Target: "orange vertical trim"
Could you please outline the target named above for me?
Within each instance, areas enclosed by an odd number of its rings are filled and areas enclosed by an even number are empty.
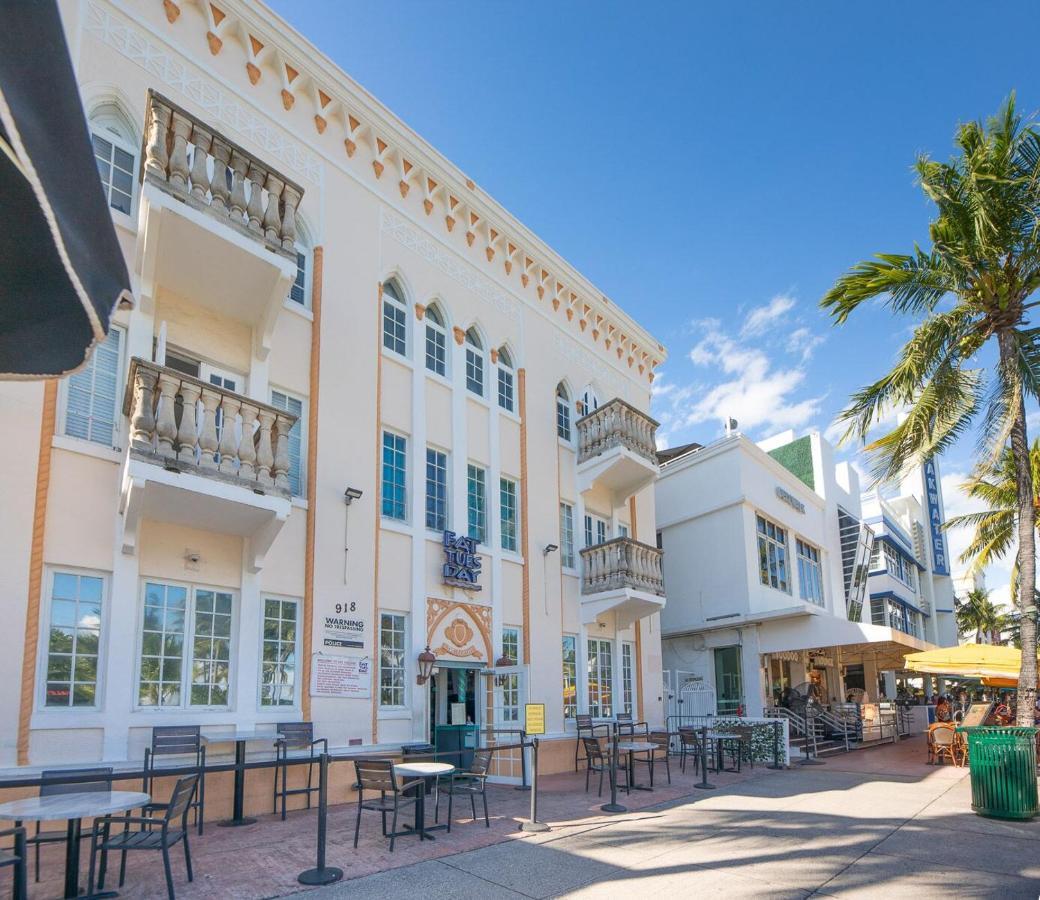
[[[29,730],[35,695],[35,679],[39,639],[39,626],[43,571],[44,542],[52,456],[51,446],[55,429],[58,381],[50,380],[45,383],[42,408],[29,569],[17,744],[17,763],[25,766],[29,761]]]
[[[524,562],[522,568],[522,602],[523,658],[527,665],[531,665],[530,602],[530,566],[528,476],[526,390],[526,368],[519,368],[517,372],[518,382],[518,399],[520,419],[520,510],[522,527],[521,532],[521,552]]]
[[[636,652],[636,683],[637,717],[638,721],[644,721],[643,704],[642,642],[641,635],[641,621],[635,621]],[[632,495],[629,499],[630,533],[633,540],[638,540],[638,530],[636,496]]]
[[[307,461],[307,494],[304,604],[302,710],[304,721],[310,721],[311,715],[310,680],[313,642],[314,578],[315,531],[316,523],[316,479],[318,436],[321,307],[323,268],[323,247],[319,246],[313,249],[311,310],[313,315],[310,355],[309,388],[309,439]]]
[[[373,552],[374,566],[372,631],[372,659],[378,660],[379,650],[379,612],[378,607],[379,587],[381,504],[381,384],[382,362],[382,318],[381,313],[383,286],[381,282],[378,286],[377,326],[375,386],[376,407],[375,413],[375,463],[374,548]],[[378,743],[378,669],[375,675],[372,695],[371,727],[372,743]]]

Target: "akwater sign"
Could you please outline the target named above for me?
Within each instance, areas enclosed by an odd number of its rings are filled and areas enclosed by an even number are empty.
[[[926,501],[931,539],[931,547],[934,573],[947,576],[950,574],[940,500],[940,486],[934,461],[930,459],[924,463],[924,474]]]
[[[451,531],[444,531],[442,540],[445,559],[442,570],[442,579],[444,584],[478,592],[482,588],[477,582],[482,566],[481,560],[477,552],[477,543],[475,539],[457,534]]]

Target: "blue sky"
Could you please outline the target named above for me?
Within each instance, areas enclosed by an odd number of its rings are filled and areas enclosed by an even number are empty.
[[[718,438],[723,414],[733,415],[753,438],[786,428],[826,430],[852,390],[882,373],[912,324],[877,308],[857,315],[851,325],[834,330],[817,308],[818,298],[848,265],[877,251],[901,252],[926,239],[930,211],[909,169],[918,151],[946,159],[957,122],[992,114],[1012,88],[1018,91],[1020,109],[1030,113],[1040,105],[1034,50],[1040,10],[1036,3],[809,3],[415,2],[363,3],[338,0],[270,0],[271,5],[349,73],[654,333],[671,352],[659,379],[655,410],[668,443]],[[943,461],[948,512],[964,506],[951,489],[969,471],[971,446],[965,443]]]

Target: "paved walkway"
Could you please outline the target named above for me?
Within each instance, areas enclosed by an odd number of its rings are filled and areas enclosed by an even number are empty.
[[[972,898],[1040,896],[1040,822],[1014,823],[982,819],[971,812],[967,770],[923,766],[923,740],[829,758],[825,765],[775,773],[758,770],[751,778],[612,818],[565,826],[546,835],[532,835],[344,882],[308,895],[316,899],[406,897],[413,900],[579,897],[677,897],[722,894],[727,897],[883,896],[924,898],[940,894]]]

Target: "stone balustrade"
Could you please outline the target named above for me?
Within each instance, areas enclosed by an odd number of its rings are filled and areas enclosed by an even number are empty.
[[[578,464],[587,461],[615,447],[622,446],[657,465],[655,436],[658,423],[644,413],[620,399],[615,398],[577,421],[578,439]]]
[[[193,115],[154,91],[149,91],[146,115],[144,179],[197,208],[203,209],[240,230],[261,240],[271,249],[295,261],[296,212],[303,195],[303,189]]]
[[[626,537],[621,537],[580,550],[583,563],[582,594],[593,594],[611,590],[628,588],[664,597],[662,566],[663,552],[657,548]]]
[[[131,362],[123,410],[130,418],[131,454],[170,468],[195,472],[246,486],[254,490],[290,496],[288,437],[297,417],[269,405],[245,397],[166,367],[135,357]]]

